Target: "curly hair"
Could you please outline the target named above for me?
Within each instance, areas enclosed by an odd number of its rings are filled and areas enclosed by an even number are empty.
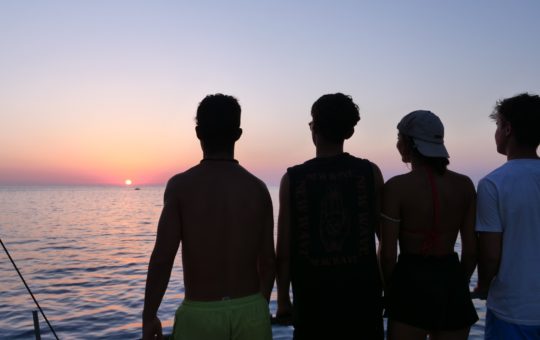
[[[538,147],[540,144],[540,96],[527,93],[523,93],[515,96],[498,101],[490,117],[495,120],[502,119],[510,123],[515,134],[517,142],[525,146],[532,147]]]
[[[340,93],[327,94],[320,97],[313,105],[311,111],[313,119],[313,131],[319,134],[328,140],[334,142],[342,142],[349,137],[352,132],[354,127],[360,119],[359,110],[357,104],[355,104],[350,96]]]

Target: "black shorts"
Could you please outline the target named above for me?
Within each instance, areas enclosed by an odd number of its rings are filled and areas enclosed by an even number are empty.
[[[314,322],[308,326],[300,327],[296,326],[293,335],[293,340],[331,340],[335,339],[344,340],[384,340],[384,329],[382,316],[380,318],[372,320],[359,320],[355,322],[347,323],[344,322],[336,323],[322,321],[318,322]]]
[[[386,294],[387,310],[389,319],[397,321],[416,327],[430,331],[456,330],[469,327],[479,320],[470,295],[469,287],[457,254],[454,253],[446,256],[427,256],[412,254],[400,254],[391,281],[390,286]]]
[[[319,302],[319,306],[313,306],[310,311],[304,311],[304,313],[297,313],[294,317],[293,326],[294,324],[294,340],[327,340],[331,339],[348,340],[355,340],[359,339],[366,340],[384,340],[384,330],[382,312],[382,306],[380,292],[373,291],[373,295],[366,295],[364,299],[360,300],[354,299],[355,303],[351,305],[350,300],[339,299],[330,304],[324,302],[324,298],[314,298],[314,302]]]

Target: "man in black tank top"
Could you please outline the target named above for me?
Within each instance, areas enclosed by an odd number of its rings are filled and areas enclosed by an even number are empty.
[[[312,106],[312,120],[309,124],[316,149],[316,158],[288,169],[281,182],[277,248],[278,271],[277,275],[278,298],[277,321],[286,323],[291,320],[294,326],[294,339],[383,339],[382,302],[382,288],[376,252],[375,236],[378,231],[378,221],[380,206],[380,195],[383,179],[379,168],[368,160],[360,159],[343,152],[343,142],[354,134],[354,127],[360,118],[358,108],[349,96],[339,93],[321,96]],[[295,303],[291,303],[289,289],[291,285]]]

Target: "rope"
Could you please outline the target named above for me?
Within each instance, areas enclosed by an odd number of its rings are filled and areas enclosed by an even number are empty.
[[[34,295],[30,289],[21,273],[16,265],[9,252],[0,238],[0,243],[5,251],[14,267],[22,281],[27,290],[41,313],[50,329],[54,335],[55,339],[59,340],[59,339],[51,324],[47,318],[38,302],[34,296]]]

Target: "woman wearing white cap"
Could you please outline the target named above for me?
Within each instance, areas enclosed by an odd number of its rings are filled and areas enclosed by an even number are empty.
[[[444,127],[439,118],[430,111],[419,110],[409,113],[398,124],[398,138],[397,147],[403,162],[411,164],[411,172],[391,178],[385,184],[382,212],[381,262],[386,288],[389,339],[426,339],[427,335],[432,339],[467,339],[470,328],[478,319],[469,291],[468,283],[476,265],[476,238],[474,229],[475,211],[475,187],[468,177],[446,169],[449,155],[444,145]],[[457,234],[461,235],[461,262],[454,250]]]

